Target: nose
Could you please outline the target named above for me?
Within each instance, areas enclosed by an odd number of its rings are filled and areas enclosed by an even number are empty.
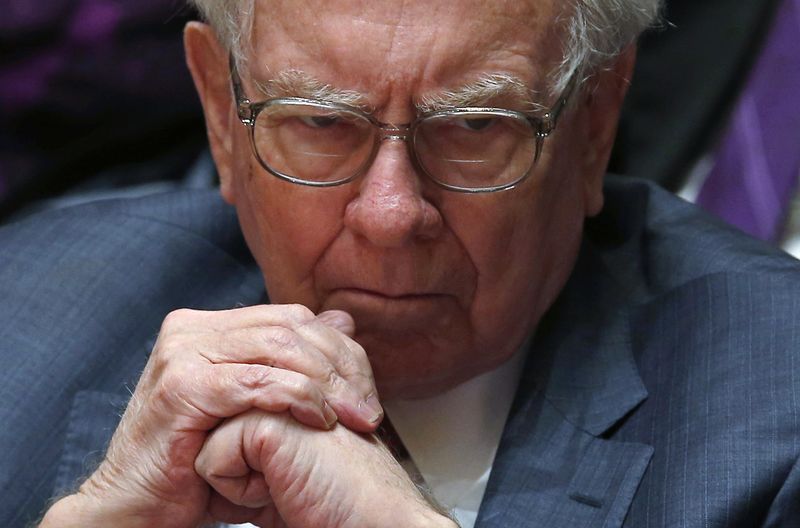
[[[436,206],[423,196],[423,182],[413,165],[403,141],[393,140],[383,141],[372,165],[365,175],[359,180],[359,192],[346,207],[344,218],[344,226],[362,236],[375,246],[387,248],[398,248],[418,240],[433,239],[440,233],[443,223],[440,213]]]

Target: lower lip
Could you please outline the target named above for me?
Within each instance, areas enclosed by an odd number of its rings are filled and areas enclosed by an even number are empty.
[[[364,323],[380,321],[394,325],[405,326],[409,324],[424,322],[431,325],[435,319],[443,316],[448,304],[455,302],[454,297],[442,294],[419,294],[396,296],[390,296],[367,290],[355,289],[337,289],[329,294],[324,304],[324,309],[342,309],[351,313],[355,318],[358,326],[363,326]]]

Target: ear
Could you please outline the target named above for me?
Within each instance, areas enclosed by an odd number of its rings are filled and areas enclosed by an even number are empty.
[[[593,216],[599,213],[603,205],[603,197],[602,186],[617,129],[620,111],[632,76],[636,55],[636,43],[630,45],[608,65],[594,75],[582,92],[583,102],[587,107],[589,118],[586,122],[587,126],[587,148],[584,159],[583,173],[585,177],[584,184],[584,200],[586,216]]]
[[[187,63],[204,110],[208,138],[214,160],[220,177],[221,193],[224,199],[232,204],[236,201],[233,182],[234,164],[234,127],[239,124],[235,112],[230,80],[229,61],[228,54],[218,40],[214,31],[209,25],[198,22],[189,22],[184,29],[184,44]]]

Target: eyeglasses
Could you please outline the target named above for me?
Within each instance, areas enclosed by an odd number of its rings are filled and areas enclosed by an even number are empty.
[[[422,113],[411,123],[398,125],[379,122],[372,116],[348,105],[298,97],[283,97],[252,103],[245,96],[239,76],[232,61],[231,70],[233,89],[240,120],[249,128],[253,152],[263,168],[278,178],[297,184],[318,187],[337,186],[354,180],[368,170],[384,140],[401,140],[407,143],[410,158],[417,169],[446,190],[468,193],[495,192],[513,188],[527,177],[542,151],[544,140],[552,133],[573,89],[574,77],[552,110],[539,117],[501,108],[468,107],[447,109]]]

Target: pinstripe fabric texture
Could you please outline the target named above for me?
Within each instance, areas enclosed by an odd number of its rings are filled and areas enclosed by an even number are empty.
[[[518,398],[513,408],[476,527],[518,527],[800,527],[800,308],[800,273],[797,261],[754,240],[745,238],[656,188],[611,179],[607,186],[607,208],[599,218],[588,223],[584,247],[575,272],[556,304],[539,326]]]
[[[258,302],[263,296],[263,282],[245,250],[233,213],[212,194],[187,192],[143,200],[107,202],[46,214],[38,219],[6,227],[0,233],[0,424],[0,527],[21,527],[37,518],[49,497],[74,487],[78,478],[88,474],[104,449],[142,369],[164,316],[177,307],[219,309]]]
[[[649,184],[612,179],[608,181],[605,213],[588,223],[585,241],[576,269],[559,299],[539,325],[478,518],[477,527],[800,527],[800,346],[800,272],[796,261],[738,233]],[[40,512],[48,496],[74,485],[102,453],[165,313],[178,306],[221,308],[259,302],[263,293],[260,275],[246,253],[233,213],[212,195],[200,192],[94,205],[53,214],[0,230],[0,296],[0,361],[0,420],[0,526],[21,526]]]

